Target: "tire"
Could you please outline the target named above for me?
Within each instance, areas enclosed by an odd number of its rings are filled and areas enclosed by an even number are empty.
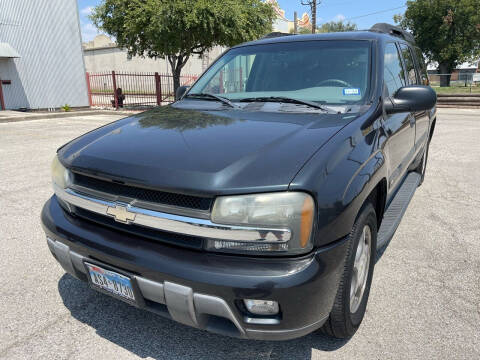
[[[363,319],[366,310],[373,274],[376,256],[377,226],[376,214],[372,203],[366,203],[362,208],[352,229],[348,239],[348,245],[343,274],[336,295],[334,304],[328,319],[321,329],[322,332],[332,337],[341,339],[350,338],[358,329]],[[364,232],[367,227],[370,231],[370,235],[369,260],[362,262],[369,265],[367,270],[361,273],[366,274],[363,290],[359,296],[353,296],[354,300],[351,301],[352,284],[355,274],[359,272],[355,266],[355,261],[358,250],[360,254],[366,254],[359,246],[360,239],[364,244]]]

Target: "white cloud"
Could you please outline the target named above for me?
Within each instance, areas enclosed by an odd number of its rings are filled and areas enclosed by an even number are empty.
[[[86,7],[80,10],[80,14],[84,16],[88,16],[89,15],[93,12],[93,7],[91,6],[87,6],[89,7]]]
[[[99,34],[99,32],[97,28],[91,23],[83,23],[82,21],[81,28],[82,40],[83,42],[87,42],[93,40],[95,36]]]
[[[343,22],[346,18],[343,14],[337,14],[333,19],[333,21],[339,22],[339,21]]]

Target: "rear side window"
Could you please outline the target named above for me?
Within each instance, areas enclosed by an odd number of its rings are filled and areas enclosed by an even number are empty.
[[[402,65],[401,59],[398,52],[396,45],[393,43],[388,43],[385,48],[384,63],[384,82],[390,96],[394,95],[397,90],[405,85],[404,72]]]
[[[427,69],[422,51],[417,47],[415,47],[414,50],[416,54],[417,58],[418,67],[421,83],[423,85],[429,85],[429,80],[428,76]]]
[[[406,44],[401,44],[400,46],[402,54],[405,64],[407,75],[407,84],[410,85],[414,85],[419,84],[419,79],[417,76],[417,74],[414,61],[409,46],[405,45]]]

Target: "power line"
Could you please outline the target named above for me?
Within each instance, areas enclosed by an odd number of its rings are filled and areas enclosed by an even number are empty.
[[[395,10],[401,9],[406,7],[406,5],[404,5],[402,6],[388,9],[375,12],[363,15],[353,17],[345,19],[344,21],[348,21],[361,18],[367,17],[373,15],[384,13]]]
[[[333,4],[328,2],[324,3],[322,3],[320,8],[330,7],[335,6],[346,5],[359,2],[357,1],[359,0],[349,0],[351,1],[336,2]]]

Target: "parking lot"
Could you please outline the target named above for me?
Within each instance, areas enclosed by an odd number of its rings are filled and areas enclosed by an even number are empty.
[[[239,340],[211,334],[184,326],[150,313],[142,311],[89,289],[88,285],[66,274],[49,253],[39,219],[42,204],[51,196],[50,165],[56,149],[68,140],[122,116],[106,115],[38,120],[0,124],[0,273],[2,277],[0,296],[0,359],[42,358],[49,359],[325,359],[333,358],[380,359],[400,358],[413,359],[437,358],[454,359],[479,359],[480,353],[480,110],[441,109],[431,147],[426,181],[418,190],[394,238],[376,266],[365,320],[356,335],[348,341],[335,341],[318,334],[285,342],[267,342]]]

